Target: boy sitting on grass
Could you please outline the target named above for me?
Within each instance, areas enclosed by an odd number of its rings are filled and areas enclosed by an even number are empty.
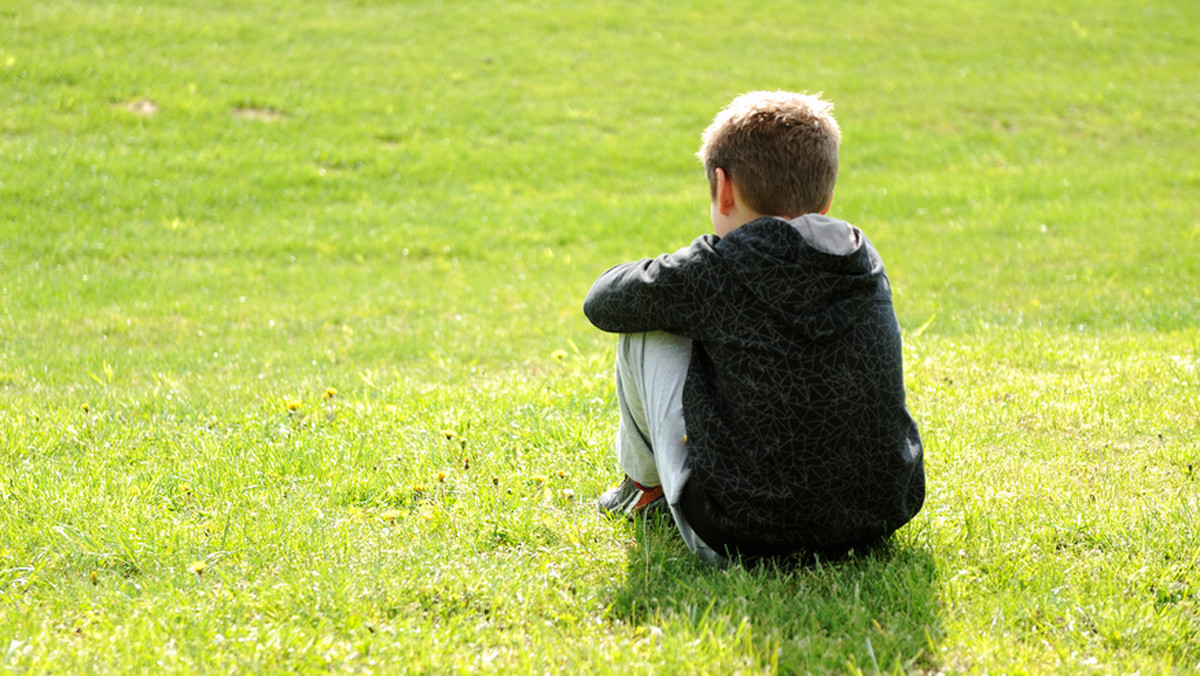
[[[840,133],[829,103],[816,96],[781,92],[754,92],[739,97],[720,112],[705,132],[699,153],[710,186],[713,233],[676,252],[612,267],[599,278],[586,297],[583,311],[599,329],[620,334],[616,359],[616,383],[620,415],[615,454],[626,479],[597,502],[603,512],[630,516],[666,505],[687,546],[706,562],[721,566],[731,558],[778,557],[800,552],[839,552],[877,542],[908,522],[922,507],[925,488],[922,441],[905,404],[900,333],[882,260],[864,233],[848,223],[828,216],[837,174]]]

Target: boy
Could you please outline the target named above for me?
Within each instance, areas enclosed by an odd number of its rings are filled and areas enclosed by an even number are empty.
[[[815,96],[782,92],[754,92],[740,96],[719,113],[704,133],[699,153],[709,181],[713,231],[675,253],[616,266],[603,274],[589,291],[583,311],[598,328],[619,334],[616,372],[620,419],[615,451],[626,479],[597,501],[602,512],[630,515],[666,505],[687,546],[706,562],[722,565],[731,557],[775,557],[800,552],[839,552],[883,539],[912,518],[922,506],[925,486],[922,444],[905,404],[900,333],[882,260],[864,233],[847,223],[828,217],[837,171],[840,132],[829,103]]]

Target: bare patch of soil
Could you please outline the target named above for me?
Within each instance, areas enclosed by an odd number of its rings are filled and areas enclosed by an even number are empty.
[[[234,108],[233,113],[234,117],[241,119],[250,119],[271,122],[276,122],[284,119],[288,116],[280,111],[271,108],[244,106]]]
[[[155,115],[159,112],[159,108],[157,104],[150,100],[146,99],[138,99],[119,104],[120,107],[138,115],[149,116]]]

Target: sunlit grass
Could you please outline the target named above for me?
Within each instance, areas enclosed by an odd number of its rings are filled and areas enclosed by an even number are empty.
[[[1115,2],[1039,3],[760,4],[598,3],[16,3],[0,16],[0,478],[0,656],[17,672],[782,672],[1184,672],[1200,668],[1197,507],[1200,323],[1195,116],[1200,53],[1194,5]],[[845,137],[835,213],[862,226],[886,257],[904,332],[910,404],[927,442],[930,491],[925,510],[884,549],[790,569],[705,569],[663,525],[608,522],[590,503],[617,478],[610,446],[617,418],[611,380],[612,338],[592,330],[578,309],[589,283],[611,263],[675,249],[707,230],[706,187],[692,152],[714,111],[742,90],[779,87],[823,92],[835,101]]]

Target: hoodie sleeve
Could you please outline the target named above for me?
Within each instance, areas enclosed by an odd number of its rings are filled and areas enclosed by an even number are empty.
[[[615,333],[633,333],[660,330],[690,337],[703,322],[710,299],[719,292],[721,260],[714,247],[720,238],[712,234],[699,237],[689,246],[674,253],[618,265],[603,273],[590,289],[584,301],[584,313],[598,329]]]

